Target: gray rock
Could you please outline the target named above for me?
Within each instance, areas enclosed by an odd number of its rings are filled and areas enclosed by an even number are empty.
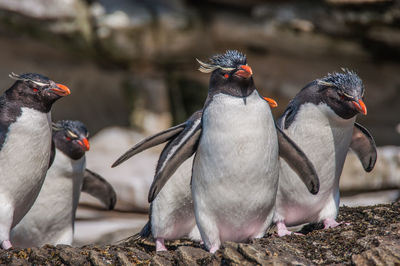
[[[114,127],[105,129],[95,135],[91,140],[91,149],[86,155],[88,168],[102,175],[115,189],[117,196],[116,210],[131,211],[146,211],[149,205],[147,201],[147,195],[154,176],[155,167],[161,147],[152,149],[139,154],[115,168],[110,168],[113,162],[134,145],[145,137],[131,130]],[[82,193],[81,203],[97,204]]]
[[[366,191],[386,189],[400,188],[400,147],[390,146],[378,147],[378,158],[375,167],[370,173],[366,173],[363,169],[360,162],[355,154],[351,152],[348,154],[342,174],[340,182],[340,187],[341,191]]]

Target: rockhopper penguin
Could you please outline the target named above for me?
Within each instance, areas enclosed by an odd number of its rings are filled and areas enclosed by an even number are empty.
[[[217,136],[216,141],[234,145],[222,151],[218,150],[213,153],[219,153],[216,163],[228,168],[240,167],[237,163],[227,167],[230,162],[223,157],[228,156],[231,161],[236,160],[240,153],[247,172],[242,175],[231,175],[238,179],[243,178],[246,184],[248,177],[253,177],[251,181],[246,188],[250,190],[255,186],[256,194],[256,204],[252,204],[252,199],[245,199],[243,203],[240,198],[241,190],[234,201],[235,206],[230,207],[230,201],[221,203],[231,209],[238,207],[242,210],[245,205],[253,208],[249,217],[252,223],[256,219],[256,228],[251,228],[252,232],[245,232],[238,238],[234,232],[226,230],[222,240],[228,240],[233,239],[237,241],[263,235],[265,229],[270,223],[277,185],[277,167],[278,143],[279,139],[279,154],[293,165],[312,193],[318,193],[318,180],[314,168],[298,147],[280,131],[276,131],[268,105],[257,93],[251,78],[252,72],[251,68],[246,65],[246,59],[244,55],[236,51],[229,51],[222,55],[211,58],[212,64],[200,63],[202,72],[213,72],[210,82],[211,87],[205,109],[212,107],[210,112],[214,114],[214,101],[213,97],[217,98],[220,105],[230,111],[226,115],[226,122],[220,121],[221,125],[234,124],[244,125],[234,130],[224,128],[221,133],[229,137],[235,132],[240,136],[233,137],[234,142],[225,140],[224,136]],[[202,110],[193,114],[186,122],[147,138],[139,143],[129,150],[114,163],[113,167],[121,163],[139,152],[164,142],[169,141],[163,150],[157,165],[155,177],[149,193],[149,201],[151,205],[149,223],[144,227],[139,236],[149,236],[151,232],[156,240],[157,251],[166,250],[163,239],[175,239],[185,236],[198,240],[198,230],[195,225],[194,210],[190,188],[191,166],[193,157],[185,162],[175,173],[176,169],[188,158],[198,151],[198,143],[201,143],[204,115]],[[265,153],[255,161],[265,160],[254,165],[255,160],[247,149],[253,149],[259,136],[261,144],[271,142],[272,152],[276,158],[269,159]],[[221,167],[220,173],[221,177],[217,186],[226,183],[225,190],[233,195],[237,190],[236,181],[231,184],[230,175],[225,176]],[[272,162],[272,180],[264,178],[258,184],[256,180],[259,176],[252,173],[249,169],[253,166],[258,174],[258,168],[263,169],[262,173],[267,174]],[[249,117],[243,121],[238,118],[235,109],[240,109],[239,116],[248,113]],[[242,224],[246,224],[246,214],[238,211],[239,220],[243,220]],[[276,102],[268,98],[263,98],[272,106],[276,106]],[[207,180],[214,176],[215,170],[207,174]],[[243,84],[248,85],[246,89],[239,88],[236,84]],[[249,139],[253,145],[245,145],[244,139]],[[262,149],[268,151],[269,147],[265,144]],[[258,129],[253,135],[253,126]],[[193,189],[199,188],[194,186],[194,178],[192,184]],[[205,241],[206,246],[210,249],[210,245]],[[196,176],[193,167],[193,178]],[[241,136],[240,132],[244,132],[245,136]],[[215,169],[215,164],[209,166]],[[226,112],[222,109],[221,114]],[[261,215],[257,213],[260,209]],[[203,240],[207,239],[205,234]],[[212,205],[207,208],[212,209]]]
[[[21,220],[31,207],[40,191],[49,165],[51,149],[51,118],[50,112],[53,103],[62,97],[70,94],[70,90],[62,84],[58,84],[46,77],[39,74],[30,73],[19,75],[13,73],[9,76],[17,81],[0,97],[0,215],[0,240],[2,249],[7,249],[12,246],[9,240],[10,230]]]
[[[325,228],[334,227],[340,224],[335,221],[339,206],[339,180],[349,147],[357,154],[366,172],[373,170],[377,157],[374,140],[367,130],[355,122],[356,115],[360,113],[366,115],[367,109],[363,101],[364,91],[363,83],[357,74],[344,68],[342,73],[334,73],[310,83],[299,92],[290,103],[278,122],[278,126],[292,139],[299,145],[316,168],[320,182],[320,189],[318,195],[310,195],[303,184],[299,181],[296,173],[290,169],[285,161],[280,160],[280,174],[276,205],[276,213],[273,221],[277,223],[279,237],[292,233],[286,229],[286,225],[291,226],[322,221]]]
[[[35,246],[38,247],[48,244],[56,245],[61,244],[72,245],[73,237],[75,215],[81,191],[87,192],[98,198],[105,204],[108,209],[113,209],[116,201],[116,195],[113,187],[101,177],[86,168],[85,157],[85,152],[89,150],[88,132],[84,124],[80,121],[64,120],[53,124],[53,142],[55,147],[52,152],[54,160],[48,171],[42,188],[33,206],[20,222],[11,230],[11,240],[14,246],[26,248]]]

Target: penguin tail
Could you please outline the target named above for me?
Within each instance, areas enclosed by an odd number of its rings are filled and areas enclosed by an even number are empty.
[[[138,238],[147,238],[151,236],[151,224],[150,219],[138,234],[135,235],[138,235]]]
[[[121,240],[116,243],[119,244],[129,244],[133,242],[135,242],[141,239],[150,237],[151,235],[151,225],[150,220],[149,220],[139,233],[136,234],[127,238]]]

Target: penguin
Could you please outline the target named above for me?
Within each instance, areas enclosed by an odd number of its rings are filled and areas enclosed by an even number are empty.
[[[325,228],[331,228],[340,225],[336,220],[339,208],[339,180],[349,148],[355,152],[359,158],[365,171],[370,172],[374,167],[377,157],[376,145],[373,138],[366,128],[355,122],[357,114],[367,115],[367,110],[364,100],[364,88],[362,80],[356,73],[347,69],[342,69],[342,72],[333,73],[313,81],[304,87],[291,101],[283,114],[278,120],[278,127],[297,143],[314,165],[320,180],[320,189],[318,195],[310,195],[307,191],[305,186],[298,181],[297,174],[291,169],[285,161],[280,160],[280,170],[279,185],[276,202],[276,212],[274,220],[277,226],[279,237],[293,233],[285,226],[294,226],[309,223],[323,222]]]
[[[51,150],[51,108],[54,102],[62,97],[70,94],[70,90],[65,85],[59,84],[40,74],[28,73],[19,75],[12,73],[9,78],[16,79],[15,83],[0,96],[0,218],[0,236],[1,248],[6,249],[12,247],[9,236],[11,230],[23,217],[31,207],[39,193],[49,166]]]
[[[34,246],[39,247],[45,244],[50,244],[55,245],[60,244],[71,245],[73,240],[75,215],[78,204],[81,191],[87,192],[96,197],[105,204],[108,209],[113,209],[116,201],[116,195],[114,190],[110,184],[106,182],[103,178],[86,168],[85,157],[85,152],[89,151],[90,145],[88,139],[89,134],[84,124],[79,121],[63,120],[53,124],[54,161],[48,171],[42,188],[33,206],[20,222],[11,230],[11,241],[14,246],[25,248]]]
[[[149,192],[149,202],[151,202],[150,215],[150,220],[142,230],[138,237],[148,236],[152,234],[156,241],[156,251],[166,250],[163,239],[176,239],[186,235],[195,240],[200,240],[199,232],[195,222],[194,208],[190,186],[192,174],[192,162],[198,155],[192,156],[198,149],[198,145],[202,135],[204,113],[204,109],[193,114],[186,122],[147,138],[136,145],[119,158],[113,165],[113,168],[136,154],[144,150],[167,141],[169,142],[164,148],[160,156],[157,166],[154,180]],[[251,98],[251,105],[255,104],[261,106],[258,114],[261,118],[255,121],[251,120],[249,124],[250,132],[253,126],[262,128],[266,134],[266,139],[269,131],[264,128],[265,124],[273,128],[271,135],[276,142],[270,146],[275,146],[273,156],[277,157],[278,151],[277,144],[279,139],[279,155],[290,162],[307,185],[312,193],[317,193],[319,184],[314,168],[299,148],[280,130],[276,130],[274,122],[263,118],[271,115],[268,105],[275,107],[276,102],[268,98],[262,99],[255,89],[251,76],[251,68],[246,65],[244,55],[236,51],[227,51],[226,54],[213,57],[214,64],[212,65],[201,62],[200,71],[209,73],[213,72],[210,82],[211,86],[205,107],[205,111],[215,95],[230,97],[233,101],[240,100],[237,106],[248,105],[247,100]],[[236,82],[243,83],[248,83],[248,91],[241,90],[236,87],[226,86]],[[276,192],[277,180],[272,180],[273,193],[268,193],[268,185],[262,195],[270,194],[273,199]],[[270,219],[257,232],[259,237],[264,234],[264,229],[270,224]],[[221,91],[215,87],[215,80],[225,82]],[[274,200],[268,201],[267,205],[274,205]],[[240,144],[240,150],[244,149],[246,145]],[[274,170],[277,174],[277,165],[275,161]],[[262,164],[268,165],[267,159]],[[195,169],[193,164],[193,179]],[[271,207],[261,207],[269,210]],[[177,169],[184,161],[184,165]],[[278,178],[275,173],[273,179]],[[194,183],[192,178],[192,190]]]

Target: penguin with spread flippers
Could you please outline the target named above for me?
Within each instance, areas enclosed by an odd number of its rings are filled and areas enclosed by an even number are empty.
[[[87,192],[102,201],[108,209],[113,209],[116,201],[116,195],[114,190],[110,184],[106,182],[103,178],[86,168],[85,153],[89,150],[90,146],[88,139],[89,134],[84,124],[79,121],[63,120],[53,124],[53,162],[47,173],[44,183],[37,199],[32,207],[19,224],[14,227],[11,232],[11,241],[14,246],[23,247],[38,247],[48,244],[56,245],[61,244],[71,245],[73,240],[75,215],[78,204],[81,191]]]
[[[258,95],[251,77],[253,72],[247,64],[245,56],[237,51],[229,51],[222,55],[216,56],[211,59],[213,64],[200,63],[202,72],[213,72],[211,77],[209,95],[203,111],[195,113],[187,122],[150,137],[138,144],[118,159],[113,166],[117,165],[135,154],[158,144],[169,141],[161,154],[157,167],[155,177],[149,193],[149,201],[152,202],[150,214],[150,221],[141,232],[142,236],[148,235],[151,230],[156,241],[157,250],[165,250],[163,234],[154,235],[153,227],[159,227],[164,232],[174,231],[173,227],[181,223],[174,215],[186,206],[186,210],[181,215],[190,217],[186,221],[193,221],[192,200],[189,189],[191,171],[190,167],[181,167],[174,173],[178,166],[197,151],[193,168],[192,191],[194,196],[199,187],[194,179],[200,177],[195,171],[205,171],[196,167],[196,160],[208,160],[199,156],[199,145],[204,137],[204,127],[209,128],[204,122],[205,113],[211,105],[211,111],[214,115],[214,99],[223,106],[217,113],[224,114],[224,107],[232,113],[226,114],[225,121],[219,121],[218,125],[225,126],[232,124],[233,128],[222,128],[221,134],[226,134],[227,139],[217,136],[215,146],[218,147],[221,142],[226,149],[222,151],[218,149],[214,152],[220,157],[214,163],[219,165],[209,164],[210,172],[206,179],[216,174],[212,171],[221,166],[219,170],[222,175],[216,186],[217,188],[226,181],[226,194],[237,192],[236,182],[230,183],[228,178],[234,171],[228,169],[229,175],[223,175],[223,170],[230,159],[233,167],[245,167],[248,172],[239,174],[235,177],[249,181],[246,188],[256,190],[249,193],[250,200],[245,197],[244,202],[239,203],[244,191],[240,191],[236,201],[223,198],[220,205],[224,209],[249,206],[253,209],[245,214],[240,212],[238,217],[225,217],[232,222],[237,218],[243,222],[236,228],[231,231],[225,230],[222,238],[216,246],[218,248],[221,240],[229,240],[240,241],[262,235],[271,222],[278,175],[278,153],[292,164],[306,183],[312,193],[317,193],[319,184],[314,168],[301,151],[283,132],[276,130],[268,104]],[[261,150],[270,151],[269,142],[273,152],[265,153],[254,162],[254,158],[259,156],[258,152],[253,156],[249,150],[255,149],[254,141],[261,143]],[[200,228],[200,233],[203,229],[202,237],[208,249],[213,252],[216,250],[208,240],[207,228]],[[248,218],[256,224],[249,232],[244,232],[238,238],[235,234],[245,227],[244,224],[249,222]],[[244,125],[240,129],[253,143],[249,145],[239,132],[235,132],[235,124]],[[183,234],[196,238],[196,227],[188,226]],[[242,166],[233,161],[239,156],[247,163]],[[265,173],[260,181],[260,185],[254,181],[260,177],[259,172]],[[243,113],[248,115],[248,121],[239,119]],[[187,186],[177,186],[180,178]],[[173,240],[181,233],[179,230],[175,230]],[[275,101],[265,98],[272,105],[276,105]],[[199,225],[199,215],[196,213],[196,220]],[[255,200],[257,207],[253,206],[251,200]],[[167,215],[163,215],[160,210],[166,210]],[[208,197],[207,191],[203,191],[204,197]],[[214,209],[211,203],[207,209]],[[228,138],[233,134],[233,142]],[[229,143],[235,144],[228,149]],[[235,106],[240,112],[234,112]],[[264,178],[270,172],[271,177]],[[154,204],[158,204],[159,208],[154,208]],[[154,218],[159,215],[166,218]],[[170,228],[169,221],[174,225]],[[255,174],[249,168],[254,168]],[[251,199],[253,194],[257,199]],[[165,199],[157,201],[158,197]],[[173,211],[168,210],[172,205]],[[207,156],[213,157],[213,153]],[[223,156],[232,157],[227,159]],[[170,176],[171,180],[166,183]],[[160,195],[165,193],[166,197]],[[199,212],[204,210],[200,208]]]
[[[17,81],[0,96],[0,218],[0,240],[2,249],[7,249],[12,246],[9,238],[10,230],[21,220],[31,207],[38,195],[50,163],[51,145],[52,138],[51,133],[51,108],[54,102],[62,97],[70,94],[70,90],[66,86],[59,84],[40,74],[30,73],[19,75],[13,73],[9,76]]]
[[[362,81],[355,72],[343,69],[343,72],[329,74],[325,77],[315,80],[302,89],[293,99],[278,122],[278,126],[293,140],[297,143],[311,161],[316,169],[320,182],[320,189],[318,195],[310,195],[298,179],[297,173],[292,170],[284,160],[280,162],[279,190],[277,194],[275,222],[277,226],[279,236],[283,236],[291,233],[286,226],[294,226],[306,223],[323,222],[325,228],[335,227],[340,224],[335,221],[339,208],[339,180],[349,148],[355,152],[359,158],[365,171],[370,172],[374,167],[377,157],[376,146],[373,138],[365,128],[355,122],[357,114],[367,115],[367,109],[363,100],[364,94],[364,87]]]

